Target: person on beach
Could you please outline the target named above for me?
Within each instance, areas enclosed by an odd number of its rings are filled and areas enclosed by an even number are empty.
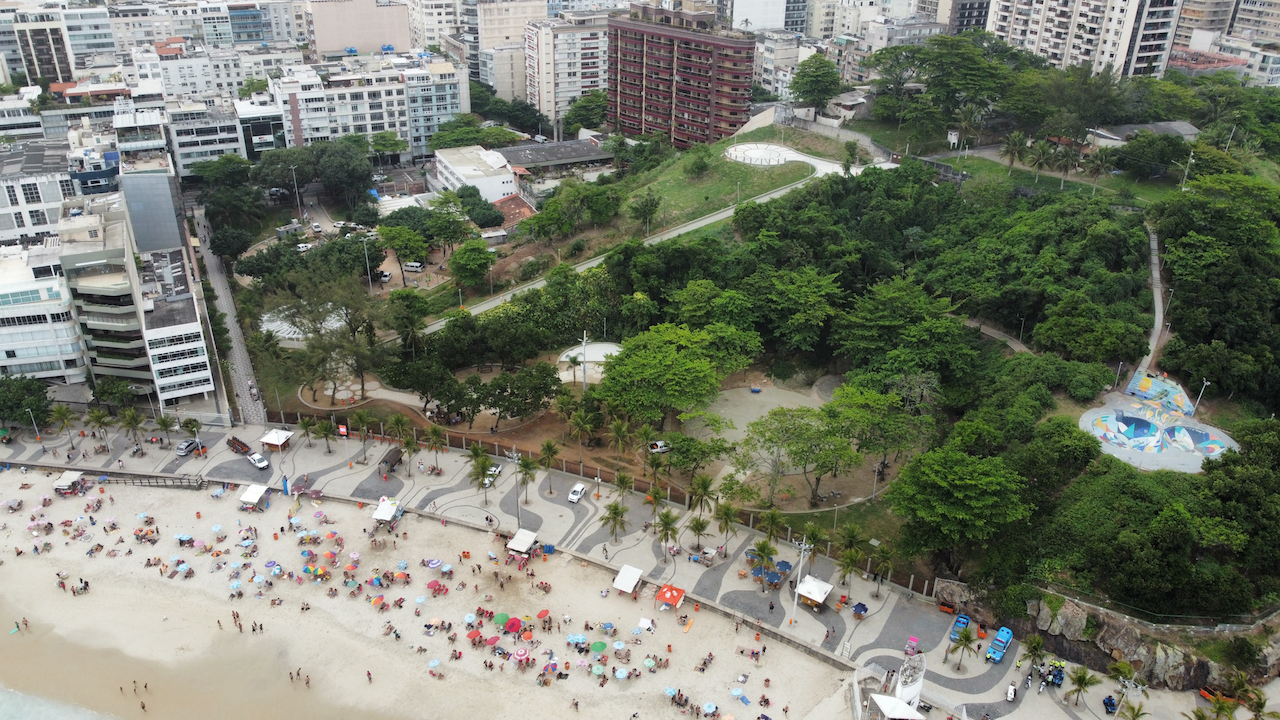
[[[305,679],[305,685],[309,690],[310,684],[310,679],[308,674]]]
[[[369,684],[373,683],[372,682],[372,676],[371,671],[366,670],[366,673]]]

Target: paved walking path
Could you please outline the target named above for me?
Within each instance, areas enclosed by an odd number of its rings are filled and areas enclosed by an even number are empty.
[[[1154,320],[1153,328],[1149,336],[1148,353],[1141,361],[1137,369],[1138,374],[1147,372],[1154,361],[1157,353],[1161,334],[1164,330],[1164,290],[1160,270],[1160,263],[1159,240],[1153,228],[1146,226],[1150,244],[1149,263],[1151,275],[1151,286],[1153,294]]]

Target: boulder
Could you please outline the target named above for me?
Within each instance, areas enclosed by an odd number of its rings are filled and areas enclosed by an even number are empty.
[[[1039,610],[1037,615],[1036,624],[1037,628],[1041,631],[1048,631],[1054,620],[1052,611],[1047,603],[1041,602],[1039,605]]]
[[[1136,627],[1129,623],[1112,619],[1105,621],[1094,641],[1098,648],[1118,660],[1125,660],[1131,663],[1139,659],[1143,659],[1146,650],[1139,632]]]
[[[1085,639],[1084,632],[1088,618],[1087,613],[1072,601],[1067,600],[1057,614],[1057,620],[1061,628],[1062,635],[1071,640],[1079,641]]]
[[[1027,616],[1035,619],[1038,615],[1040,607],[1040,601],[1036,599],[1026,600],[1026,608]]]

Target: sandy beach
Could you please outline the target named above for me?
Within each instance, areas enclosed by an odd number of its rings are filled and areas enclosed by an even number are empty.
[[[407,514],[382,549],[370,549],[371,506],[303,500],[297,514],[304,530],[336,531],[345,541],[335,579],[317,584],[306,574],[302,583],[286,580],[287,572],[301,573],[305,562],[296,532],[288,529],[291,504],[277,495],[265,513],[238,512],[235,489],[219,500],[203,492],[116,486],[39,506],[53,479],[33,472],[20,478],[34,486],[26,491],[6,488],[6,497],[24,499],[22,511],[1,516],[0,617],[11,623],[27,619],[30,627],[7,636],[6,657],[21,661],[0,663],[0,685],[122,717],[422,717],[426,707],[433,717],[528,714],[530,703],[538,703],[537,716],[569,715],[572,700],[593,717],[691,717],[672,705],[663,689],[676,686],[699,705],[710,702],[741,719],[760,715],[802,718],[839,689],[844,672],[781,643],[769,645],[759,663],[738,652],[763,648],[748,629],[707,611],[658,612],[649,584],[637,599],[600,594],[612,584],[612,574],[562,552],[533,561],[531,579],[513,565],[490,563],[489,552],[507,555],[494,534]],[[561,626],[545,633],[534,620],[532,642],[501,636],[498,646],[513,651],[526,646],[538,667],[523,674],[488,650],[473,650],[463,618],[479,606],[519,618],[546,609]],[[614,624],[631,651],[629,666],[609,655],[607,666],[642,670],[639,679],[611,679],[602,689],[564,638],[583,632],[591,642],[606,639],[599,630],[583,630],[586,622]],[[383,590],[388,602],[404,597],[404,607],[380,612],[363,599],[371,592],[367,584],[355,599],[341,583],[343,565],[352,551],[360,553],[357,575],[362,582],[405,561],[412,583]],[[448,594],[434,598],[426,585],[442,572],[419,566],[422,560],[439,559],[455,567]],[[251,562],[253,571],[240,573],[242,599],[229,600],[231,566],[210,572],[218,561]],[[569,662],[568,677],[539,687],[537,670],[551,658]],[[207,543],[226,533],[216,549],[231,552],[217,559],[178,544],[179,533]],[[133,536],[143,512],[156,520],[158,544],[138,544]],[[237,531],[250,524],[258,529],[257,557],[242,558]],[[422,624],[435,617],[453,623],[458,639],[451,647],[444,632],[426,637]],[[174,566],[185,560],[196,574],[188,580],[144,565],[147,557]],[[270,560],[285,568],[270,589],[251,580]],[[52,535],[33,538],[26,524],[43,513],[56,527]],[[59,523],[85,516],[85,504],[101,496],[106,504],[94,516],[65,529]],[[657,620],[657,631],[631,635],[641,616]],[[641,664],[647,653],[670,661],[650,674]],[[88,542],[63,535],[79,527],[94,535]],[[695,668],[709,651],[716,657],[704,674]],[[674,616],[687,613],[694,621],[686,633]],[[70,591],[83,578],[91,589],[78,597]],[[53,548],[36,556],[31,544],[49,541]],[[430,661],[438,659],[443,680],[430,676]],[[400,640],[383,632],[388,621],[400,632]],[[315,551],[336,550],[335,540],[325,540]],[[115,518],[119,531],[103,532],[108,518]],[[745,706],[730,693],[735,688],[752,703]],[[334,523],[322,526],[314,516],[321,511]],[[232,610],[240,613],[243,633],[233,625]],[[288,677],[300,668],[311,684]],[[767,710],[757,703],[763,693],[774,703]],[[500,587],[493,570],[513,579]],[[66,574],[67,591],[58,587],[58,572]],[[92,558],[86,553],[99,542],[104,548]],[[550,582],[549,595],[531,585]],[[451,648],[462,652],[461,660],[449,660]],[[483,572],[473,575],[468,566],[479,563]],[[498,631],[486,622],[485,638]]]

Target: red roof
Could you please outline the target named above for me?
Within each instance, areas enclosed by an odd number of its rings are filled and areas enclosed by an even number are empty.
[[[503,213],[504,218],[502,229],[508,229],[523,220],[536,215],[536,210],[532,207],[518,194],[512,194],[494,203],[496,209]]]

